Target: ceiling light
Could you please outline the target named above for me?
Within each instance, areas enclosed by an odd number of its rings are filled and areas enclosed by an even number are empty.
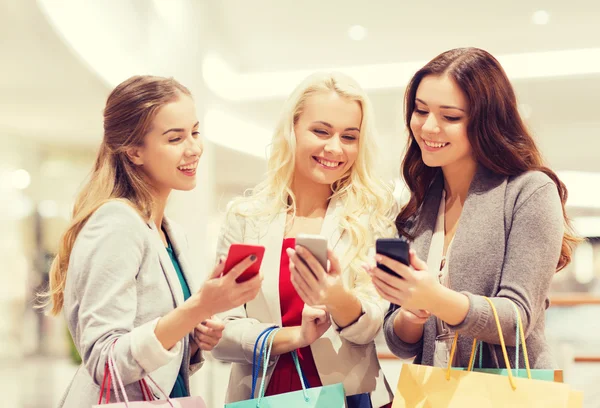
[[[360,25],[354,25],[350,27],[348,31],[348,35],[351,39],[355,41],[359,41],[363,40],[366,36],[367,32],[366,28]]]
[[[232,101],[252,101],[287,97],[290,92],[305,78],[315,72],[311,69],[270,72],[240,72],[220,57],[214,54],[204,57],[202,68],[202,74],[208,88],[221,98]],[[511,80],[580,75],[600,73],[600,48],[586,49],[548,51],[518,54],[498,55],[498,59]],[[327,71],[339,71],[351,76],[367,90],[403,88],[418,69],[428,62],[424,60],[399,63],[391,63],[336,67],[323,67]]]
[[[22,190],[27,188],[30,184],[31,180],[31,178],[28,172],[27,171],[23,169],[18,169],[20,170],[15,170],[12,174],[12,183],[14,188]]]
[[[550,17],[549,13],[548,12],[543,10],[540,10],[533,13],[532,20],[534,24],[539,25],[544,25],[548,24]]]

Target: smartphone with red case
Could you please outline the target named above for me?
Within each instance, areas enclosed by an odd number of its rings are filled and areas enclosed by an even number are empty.
[[[265,250],[265,246],[245,244],[232,244],[229,249],[223,272],[223,275],[227,274],[230,270],[240,262],[251,255],[256,255],[257,260],[244,271],[235,281],[239,283],[246,281],[258,274],[260,269]]]

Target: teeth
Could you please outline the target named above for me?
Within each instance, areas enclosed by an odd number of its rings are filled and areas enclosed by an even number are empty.
[[[332,162],[319,158],[317,158],[317,161],[321,164],[327,167],[334,168],[339,166],[340,162]]]
[[[424,140],[425,144],[430,147],[439,148],[443,147],[448,143],[437,143]]]
[[[197,160],[195,163],[189,165],[183,166],[179,166],[178,169],[183,170],[195,170],[197,168],[198,162]]]

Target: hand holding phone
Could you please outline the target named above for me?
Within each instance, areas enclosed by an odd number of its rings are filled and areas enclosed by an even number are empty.
[[[244,271],[235,281],[239,283],[247,281],[258,274],[260,269],[265,250],[264,246],[245,244],[232,244],[229,249],[228,255],[224,265],[223,275],[227,274],[233,267],[249,256],[253,255],[257,256],[257,260]]]
[[[326,238],[320,235],[310,234],[298,234],[295,240],[296,245],[301,246],[305,248],[316,258],[319,263],[323,268],[326,273],[327,271],[327,264],[328,258],[327,256],[328,242]]]
[[[385,239],[377,239],[376,244],[376,253],[382,255],[386,256],[408,266],[410,265],[409,248],[408,242],[402,238],[387,238]],[[395,272],[386,266],[378,263],[376,267],[392,275],[399,277]]]

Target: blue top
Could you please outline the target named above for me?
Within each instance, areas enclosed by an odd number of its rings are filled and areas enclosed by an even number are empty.
[[[170,242],[169,240],[167,250],[171,259],[173,266],[178,276],[184,296],[184,300],[186,300],[191,296],[191,292],[183,274],[179,263]],[[189,392],[186,387],[181,371],[180,371],[177,377],[176,381],[170,394],[170,398],[176,398],[187,397],[189,396]]]

